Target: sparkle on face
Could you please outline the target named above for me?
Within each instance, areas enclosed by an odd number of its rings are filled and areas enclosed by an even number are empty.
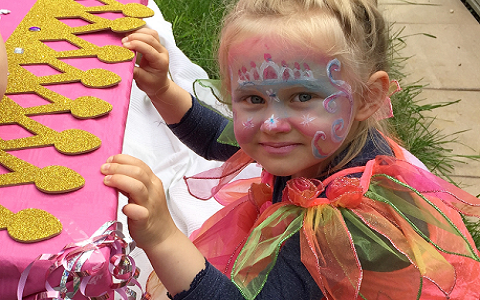
[[[276,117],[272,114],[268,119],[264,121],[264,124],[267,129],[275,129],[278,125],[278,118]]]
[[[255,126],[253,122],[253,117],[249,117],[247,120],[242,123],[244,127],[244,129],[248,129],[256,127]]]
[[[269,98],[273,101],[280,102],[280,100],[277,95],[275,91],[272,89],[268,89],[270,90],[266,90],[266,92]]]
[[[308,126],[310,123],[316,119],[315,117],[311,117],[310,114],[308,114],[303,116],[302,117],[302,122],[300,124],[304,126]]]

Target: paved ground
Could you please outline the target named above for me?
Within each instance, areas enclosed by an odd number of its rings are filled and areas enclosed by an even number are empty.
[[[406,40],[407,47],[401,52],[402,56],[411,57],[406,64],[404,71],[408,74],[407,82],[414,82],[418,80],[427,86],[418,98],[426,102],[441,102],[461,99],[461,102],[452,106],[434,110],[431,115],[437,117],[433,124],[445,134],[468,130],[458,136],[459,143],[447,145],[457,154],[474,155],[480,155],[480,25],[459,0],[378,0],[380,8],[389,22],[393,23],[394,31],[404,27],[403,35],[411,35]],[[480,162],[465,160],[465,163],[456,164],[453,178],[466,190],[472,194],[476,195],[480,194]],[[437,37],[433,38],[418,33],[425,33]]]

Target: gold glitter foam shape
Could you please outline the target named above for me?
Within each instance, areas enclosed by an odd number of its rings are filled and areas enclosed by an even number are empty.
[[[11,211],[4,207],[0,205],[0,230],[5,229],[6,229],[12,218],[14,214]]]
[[[0,205],[0,230],[6,229],[11,238],[19,242],[30,243],[45,240],[56,236],[61,233],[63,227],[60,221],[55,217],[49,213],[43,210],[33,208],[29,208],[22,210],[15,214],[6,208]]]
[[[113,106],[109,103],[99,98],[91,96],[82,96],[73,100],[55,93],[45,88],[37,91],[35,94],[45,98],[49,95],[48,97],[57,99],[53,103],[37,106],[23,108],[23,112],[25,116],[41,115],[55,113],[70,112],[75,118],[82,119],[90,119],[99,117],[107,114],[112,110]]]
[[[71,192],[79,189],[84,186],[85,180],[80,174],[66,167],[55,165],[39,168],[8,153],[0,150],[0,164],[4,165],[11,172],[0,175],[0,186],[11,186],[31,183],[35,184],[36,188],[45,193],[53,193],[51,194]]]
[[[7,141],[0,139],[0,150],[16,150],[49,146],[53,145],[60,153],[72,155],[81,154],[93,151],[97,149],[101,146],[101,140],[97,137],[89,132],[78,129],[70,129],[58,132],[32,119],[25,116],[25,109],[9,98],[4,96],[0,103],[0,111],[5,112],[0,115],[0,124],[17,124],[36,135],[28,137],[10,140]],[[82,100],[88,104],[90,98],[85,98]],[[80,106],[84,108],[85,103],[79,102]],[[81,110],[78,114],[86,113]],[[0,177],[0,186],[1,184],[1,175]]]

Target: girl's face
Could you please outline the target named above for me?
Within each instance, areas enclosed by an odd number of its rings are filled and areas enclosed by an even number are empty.
[[[337,59],[329,57],[324,52],[303,51],[293,44],[283,42],[282,47],[271,38],[254,37],[245,40],[231,48],[229,55],[229,67],[231,78],[232,109],[234,114],[234,127],[236,139],[244,151],[264,167],[270,173],[281,176],[293,176],[316,177],[322,170],[322,163],[341,147],[351,127],[354,111],[352,92],[350,86],[341,78],[340,63]]]
[[[0,34],[0,101],[3,96],[6,90],[7,80],[7,57],[4,43],[2,38]]]

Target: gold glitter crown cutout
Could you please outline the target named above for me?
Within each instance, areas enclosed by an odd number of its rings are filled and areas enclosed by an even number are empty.
[[[141,18],[153,16],[153,11],[143,5],[135,3],[122,4],[114,0],[97,0],[99,5],[87,7],[82,5],[82,1],[64,0],[38,0],[6,42],[9,75],[6,94],[35,94],[47,100],[49,104],[24,108],[6,96],[0,100],[0,125],[16,124],[31,132],[33,136],[9,140],[0,139],[0,164],[12,172],[0,175],[0,187],[5,186],[34,183],[39,190],[48,193],[63,193],[81,188],[85,183],[84,177],[64,166],[48,166],[41,169],[8,153],[6,151],[53,146],[60,153],[74,155],[90,152],[100,147],[102,141],[91,133],[77,129],[70,129],[59,132],[33,120],[30,116],[57,113],[69,113],[79,119],[96,118],[109,113],[112,109],[112,105],[99,98],[88,96],[71,99],[46,88],[45,85],[78,82],[89,88],[104,88],[118,84],[121,79],[117,74],[103,69],[80,70],[61,60],[67,58],[96,57],[102,62],[115,63],[133,60],[134,52],[120,46],[110,45],[99,47],[81,38],[81,34],[107,30],[118,32],[128,32],[142,27],[145,23]],[[23,67],[31,65],[47,65],[61,73],[53,75],[37,76]],[[63,41],[75,45],[78,49],[63,51],[55,51],[44,42]],[[87,22],[85,26],[71,27],[61,21],[63,19],[80,19]],[[113,20],[105,19],[96,14],[106,12],[122,13],[124,17]]]

